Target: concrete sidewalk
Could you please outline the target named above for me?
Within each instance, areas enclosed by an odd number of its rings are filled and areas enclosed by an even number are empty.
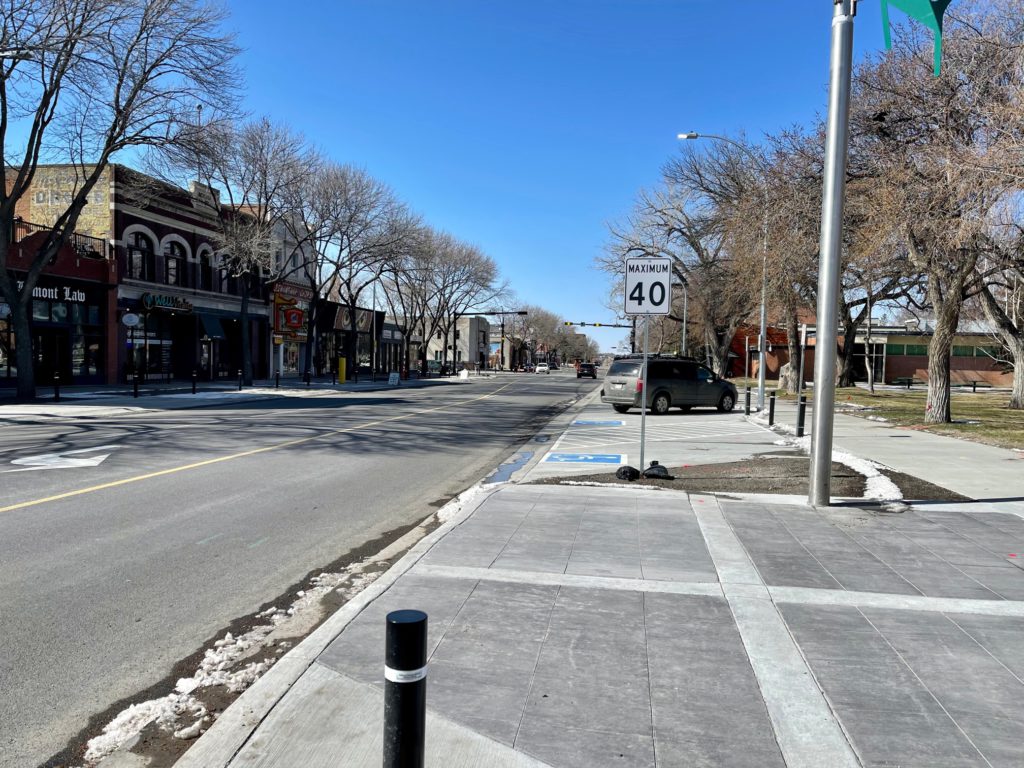
[[[33,402],[18,402],[10,398],[0,400],[0,419],[51,418],[104,418],[116,415],[157,410],[175,410],[227,405],[280,398],[330,397],[336,395],[390,390],[396,391],[438,386],[454,386],[493,381],[493,377],[473,376],[468,379],[448,378],[416,379],[401,382],[398,386],[388,385],[386,380],[351,382],[332,384],[330,378],[315,379],[307,386],[297,379],[285,379],[278,388],[273,381],[255,381],[253,386],[242,388],[221,382],[199,384],[194,395],[190,383],[175,382],[140,385],[139,397],[134,397],[132,387],[123,385],[62,387],[60,403],[53,400],[52,389],[40,389],[40,396]]]
[[[428,766],[733,766],[831,768],[847,766],[1020,766],[1024,724],[1024,511],[1001,509],[1001,503],[921,505],[901,515],[853,508],[810,509],[806,505],[634,488],[519,484],[487,490],[319,628],[248,690],[178,762],[180,768],[227,766],[369,766],[381,763],[384,617],[390,609],[417,608],[429,613]],[[965,475],[988,472],[988,454],[937,442],[931,462],[963,461]],[[751,453],[767,448],[769,440],[742,435]],[[899,453],[916,451],[917,442],[905,441]],[[735,439],[721,450],[735,456]]]
[[[834,425],[834,443],[836,448],[860,457],[870,459],[900,472],[914,476],[981,502],[991,501],[1024,512],[1024,452],[995,447],[914,429],[902,428],[856,416],[836,413]],[[796,404],[781,400],[777,402],[776,422],[792,426],[796,423]],[[810,435],[812,414],[809,406],[806,433]]]

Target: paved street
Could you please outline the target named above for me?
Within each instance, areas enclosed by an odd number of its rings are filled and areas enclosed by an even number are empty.
[[[3,422],[0,456],[0,602],[4,639],[0,660],[0,765],[34,765],[58,751],[93,715],[161,680],[172,667],[234,618],[252,612],[310,572],[369,540],[419,521],[434,509],[430,504],[450,497],[488,472],[560,408],[595,386],[568,376],[522,375],[479,380],[458,386],[365,393],[331,393],[248,402],[231,402],[190,410],[128,412],[120,415],[33,418],[23,412]]]

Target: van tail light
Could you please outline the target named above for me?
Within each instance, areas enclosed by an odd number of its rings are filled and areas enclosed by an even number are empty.
[[[638,378],[637,380],[636,387],[636,392],[640,394],[643,390],[643,380]]]

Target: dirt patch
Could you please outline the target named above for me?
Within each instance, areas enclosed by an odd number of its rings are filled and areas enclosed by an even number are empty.
[[[667,467],[673,480],[642,479],[631,482],[616,478],[615,473],[607,473],[544,478],[535,484],[557,484],[591,482],[673,489],[697,493],[741,493],[805,495],[809,487],[809,457],[790,453],[774,453],[760,455],[743,461],[717,464],[673,466]],[[956,501],[970,501],[966,497],[906,474],[885,470],[885,474],[899,487],[905,499]],[[831,496],[862,498],[865,491],[865,477],[843,464],[832,462]]]

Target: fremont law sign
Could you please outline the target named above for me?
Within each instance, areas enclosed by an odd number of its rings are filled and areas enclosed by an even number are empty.
[[[671,292],[672,258],[635,258],[626,260],[626,268],[624,298],[624,311],[626,315],[669,315],[671,308]]]

